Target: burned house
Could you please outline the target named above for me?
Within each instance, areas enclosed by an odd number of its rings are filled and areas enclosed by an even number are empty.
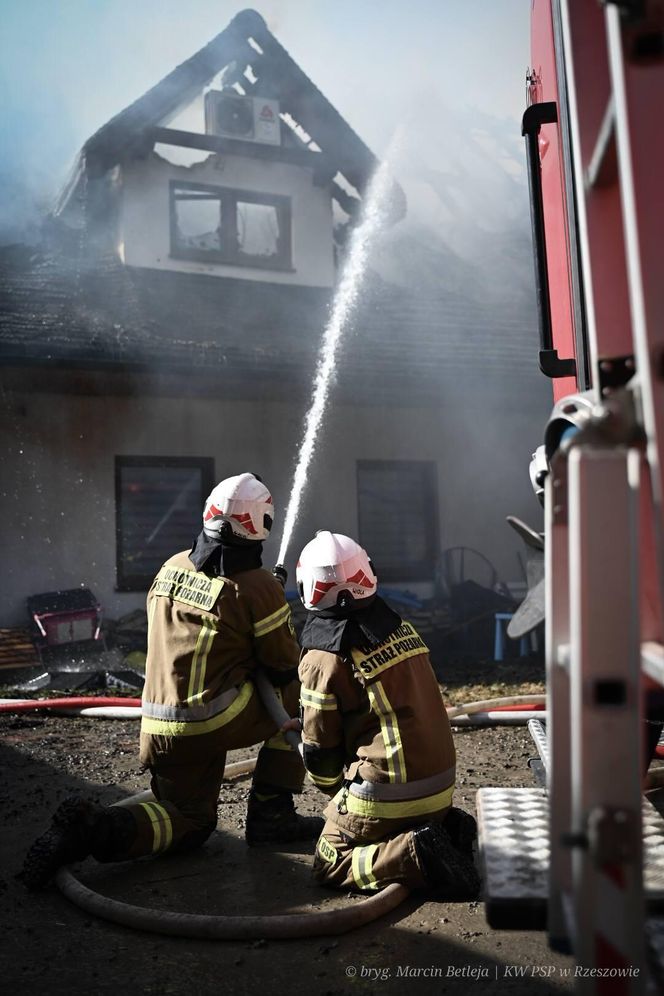
[[[0,247],[0,346],[4,407],[2,512],[4,561],[0,626],[23,622],[27,597],[35,592],[89,586],[115,617],[141,605],[152,575],[166,557],[192,542],[203,500],[215,480],[248,469],[262,474],[274,493],[278,518],[283,516],[319,348],[350,232],[378,160],[288,54],[258,14],[245,10],[213,40],[88,139],[38,246]],[[500,337],[513,323],[511,316],[447,293],[403,293],[374,272],[369,275],[343,346],[331,402],[287,565],[318,527],[356,534],[374,554],[383,580],[428,596],[438,582],[444,548],[475,547],[498,565],[502,577],[519,576],[512,539],[500,532],[503,516],[527,506],[528,412],[538,405],[532,353]],[[501,422],[479,430],[477,399],[502,369],[520,386],[501,397]],[[402,188],[393,182],[386,223],[397,227],[407,210]],[[270,540],[265,558],[276,558],[276,540]]]

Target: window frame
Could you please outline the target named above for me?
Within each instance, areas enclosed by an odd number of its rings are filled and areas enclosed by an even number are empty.
[[[363,469],[398,469],[406,474],[416,469],[424,471],[423,480],[426,491],[423,500],[424,511],[430,509],[430,514],[422,514],[426,555],[418,561],[398,567],[383,563],[380,549],[371,549],[371,540],[366,547],[369,554],[374,560],[380,582],[430,582],[434,580],[439,556],[440,536],[437,463],[433,460],[378,460],[365,459],[356,461],[358,524],[359,543],[364,547],[363,513],[361,495],[361,473]]]
[[[122,503],[122,470],[130,467],[174,469],[179,468],[197,469],[201,471],[201,494],[200,507],[202,511],[205,500],[214,486],[214,457],[204,457],[130,456],[116,455],[114,462],[115,488],[116,573],[116,591],[121,592],[148,591],[154,579],[154,574],[129,573],[124,570],[124,561],[126,554],[123,532]],[[172,554],[179,552],[173,549]]]
[[[295,273],[292,258],[292,199],[286,195],[263,193],[188,181],[170,180],[169,186],[170,258],[204,262],[215,262],[227,265]],[[213,193],[220,203],[220,218],[226,215],[234,220],[226,229],[220,225],[222,240],[221,249],[200,249],[178,246],[176,236],[177,228],[176,189]],[[237,220],[237,208],[238,202],[271,206],[276,209],[279,228],[278,253],[271,257],[253,256],[237,250],[238,225]]]

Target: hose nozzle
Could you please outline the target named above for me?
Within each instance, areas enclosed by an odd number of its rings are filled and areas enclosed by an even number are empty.
[[[285,566],[281,564],[278,564],[273,567],[272,572],[273,576],[280,582],[283,588],[285,588],[288,576]]]

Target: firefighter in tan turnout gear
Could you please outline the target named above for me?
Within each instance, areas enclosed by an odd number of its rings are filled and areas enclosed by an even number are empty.
[[[412,888],[430,888],[443,898],[473,898],[480,887],[471,849],[477,831],[473,817],[452,806],[455,777],[455,751],[449,722],[425,644],[411,624],[401,619],[377,594],[377,579],[367,553],[348,536],[322,531],[303,549],[297,568],[298,591],[309,614],[301,638],[303,650],[300,665],[303,757],[310,779],[331,798],[324,812],[326,822],[316,848],[313,877],[324,885],[373,891],[395,881]]]
[[[140,757],[152,774],[153,801],[103,809],[79,798],[66,800],[55,814],[51,828],[33,844],[25,860],[23,877],[29,887],[41,887],[61,865],[91,854],[100,861],[115,861],[168,851],[192,849],[202,844],[216,827],[218,797],[228,751],[264,742],[259,752],[249,799],[245,836],[249,845],[317,838],[323,820],[296,814],[292,794],[301,791],[305,771],[299,754],[288,743],[262,704],[251,676],[258,666],[266,672],[291,717],[297,715],[299,692],[297,669],[299,652],[281,582],[261,567],[262,541],[267,538],[274,518],[271,494],[259,478],[247,473],[222,481],[209,496],[203,512],[203,528],[191,551],[177,554],[162,566],[148,593],[148,647],[142,709]]]

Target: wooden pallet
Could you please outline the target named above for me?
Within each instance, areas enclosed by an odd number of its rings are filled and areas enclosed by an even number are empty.
[[[34,667],[40,665],[39,656],[30,638],[28,629],[0,628],[0,669],[13,669]]]

